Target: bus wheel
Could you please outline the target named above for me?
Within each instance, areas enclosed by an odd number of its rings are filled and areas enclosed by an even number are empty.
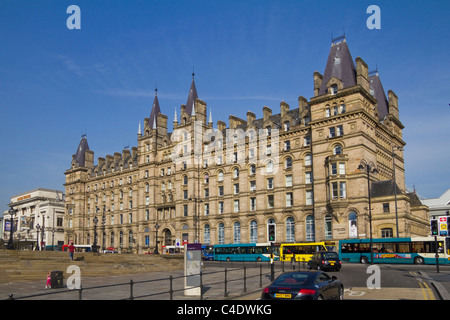
[[[366,256],[362,256],[360,259],[360,262],[363,264],[367,264],[368,262],[368,258]]]
[[[227,257],[226,260],[228,263],[230,261],[230,257]]]
[[[424,259],[421,257],[416,257],[414,260],[414,264],[420,264],[420,265],[424,264]]]
[[[261,257],[257,257],[256,261],[259,262],[261,262]]]

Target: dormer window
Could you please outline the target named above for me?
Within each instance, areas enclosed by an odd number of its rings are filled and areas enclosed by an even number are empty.
[[[333,95],[337,94],[338,88],[337,84],[333,84],[333,86],[332,84],[330,88],[331,90],[331,94]]]

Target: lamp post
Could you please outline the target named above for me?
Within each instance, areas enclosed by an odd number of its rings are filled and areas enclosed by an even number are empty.
[[[395,151],[403,151],[403,148],[395,145],[393,145],[392,148],[393,168],[393,172],[394,192],[395,206],[396,226],[396,233],[398,238],[400,236],[399,231],[398,216],[397,197],[397,188],[396,184],[395,167]]]
[[[155,240],[155,247],[154,254],[159,254],[158,249],[158,230],[160,227],[158,223],[156,223],[155,226],[155,231],[156,235]]]
[[[94,239],[93,248],[93,252],[97,252],[97,227],[98,219],[96,215],[93,219],[94,225]]]
[[[371,205],[370,184],[370,173],[374,173],[374,174],[378,173],[378,171],[375,167],[373,163],[368,163],[364,160],[361,160],[360,164],[358,167],[359,170],[364,171],[366,172],[367,176],[368,193],[369,209],[368,207],[369,215],[370,239],[370,263],[373,264],[373,253],[372,234],[372,222]]]
[[[40,227],[39,222],[36,226],[36,233],[37,239],[36,250],[39,251],[40,251],[39,240],[39,231]]]
[[[10,237],[9,239],[7,248],[10,249],[14,249],[13,242],[13,234],[14,228],[13,223],[14,225],[13,219],[14,213],[15,215],[15,211],[11,206],[8,212],[10,216]]]

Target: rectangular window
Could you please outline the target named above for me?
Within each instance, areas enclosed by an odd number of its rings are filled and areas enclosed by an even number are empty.
[[[239,184],[234,184],[234,194],[239,194]]]
[[[250,198],[250,211],[255,211],[256,209],[256,198],[252,197],[254,198]]]
[[[256,191],[256,181],[250,181],[250,191]]]
[[[286,193],[286,207],[292,207],[293,205],[293,194],[291,191],[290,193]]]
[[[224,211],[224,203],[225,202],[221,201],[218,203],[218,209],[219,213],[223,213]]]
[[[383,203],[383,213],[388,213],[390,212],[389,203]]]
[[[268,178],[267,181],[267,189],[273,189],[273,178]]]
[[[267,197],[268,209],[273,209],[274,205],[274,196],[272,195],[268,195]]]
[[[234,213],[238,213],[239,211],[239,200],[234,200]]]
[[[314,200],[313,199],[313,190],[306,190],[306,205],[312,205]]]
[[[345,199],[346,197],[346,182],[339,182],[339,195],[341,199]]]
[[[292,187],[292,175],[286,175],[285,178],[286,185],[284,186],[288,187]]]
[[[188,215],[188,205],[183,205],[183,216],[187,217]]]

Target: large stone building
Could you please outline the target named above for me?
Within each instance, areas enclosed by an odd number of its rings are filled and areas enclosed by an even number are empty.
[[[405,187],[402,130],[397,96],[390,89],[386,95],[377,72],[370,74],[366,63],[359,56],[354,62],[344,37],[332,42],[324,74],[314,73],[314,96],[308,100],[300,95],[297,106],[292,107],[281,101],[279,114],[263,106],[263,118],[257,119],[250,110],[244,120],[230,114],[228,124],[219,120],[214,128],[206,103],[198,98],[194,77],[186,104],[173,117],[173,132],[168,132],[168,117],[162,113],[156,93],[150,113],[138,130],[137,147],[100,158],[94,163],[94,152],[89,149],[86,137],[82,138],[69,170],[65,171],[67,229],[66,238],[80,244],[92,243],[94,238],[94,216],[97,220],[98,245],[136,252],[153,250],[157,233],[160,245],[197,241],[203,243],[293,242],[369,236],[371,221],[373,237],[426,235],[428,231],[427,207],[421,204],[416,195],[407,193]],[[269,229],[275,232],[269,236]]]

